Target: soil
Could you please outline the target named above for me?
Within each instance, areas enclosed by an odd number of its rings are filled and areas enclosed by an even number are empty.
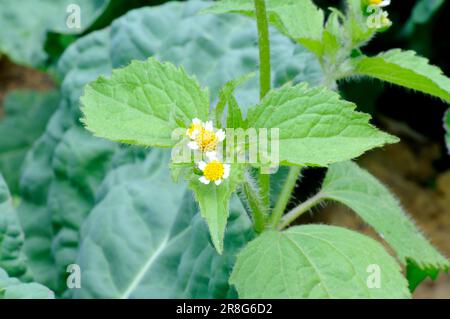
[[[376,176],[396,194],[404,207],[428,237],[446,256],[450,256],[450,166],[438,164],[445,157],[448,162],[449,156],[441,145],[415,133],[401,123],[386,119],[380,119],[386,129],[398,136],[403,137],[402,142],[373,151],[362,157],[359,161],[360,165]],[[5,94],[11,90],[20,89],[31,89],[44,90],[54,87],[51,78],[45,73],[25,67],[15,65],[4,57],[0,59],[0,117]],[[373,231],[347,208],[337,204],[333,204],[314,211],[311,217],[305,216],[310,221],[340,225],[363,232],[381,241]],[[427,280],[414,293],[414,298],[450,298],[450,275],[440,275],[436,281]]]
[[[46,74],[37,70],[22,66],[19,66],[13,63],[4,56],[0,56],[0,116],[3,116],[3,103],[6,93],[12,90],[19,89],[27,89],[46,90],[51,88],[54,86],[50,77]]]

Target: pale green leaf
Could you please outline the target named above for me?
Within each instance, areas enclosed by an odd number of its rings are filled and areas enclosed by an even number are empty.
[[[403,51],[399,49],[394,49],[372,57],[362,57],[355,60],[355,68],[354,73],[358,75],[364,75],[372,77],[418,91],[438,97],[450,103],[450,79],[444,75],[438,67],[431,65],[427,59],[416,55],[415,51]]]
[[[270,129],[279,128],[279,159],[281,164],[290,165],[313,166],[325,166],[334,162],[338,162],[357,157],[366,151],[385,144],[397,142],[398,139],[386,133],[381,132],[369,123],[370,116],[366,114],[355,111],[356,106],[352,103],[341,100],[338,94],[324,88],[310,88],[302,84],[291,87],[285,87],[270,92],[261,103],[250,110],[248,115],[249,127]]]
[[[7,273],[0,267],[0,299],[54,299],[54,293],[46,287],[40,284],[36,283],[23,283],[17,279],[9,277]]]
[[[386,242],[393,247],[403,264],[411,268],[413,264],[423,272],[428,273],[432,272],[437,274],[440,270],[447,271],[450,265],[447,259],[440,254],[428,241],[405,213],[399,203],[384,185],[369,173],[352,162],[345,162],[331,165],[322,186],[321,193],[323,197],[341,202],[351,208],[366,222],[373,227]]]
[[[247,245],[239,254],[229,282],[236,286],[240,298],[409,298],[410,294],[407,287],[407,282],[401,273],[401,269],[394,259],[387,253],[381,245],[372,239],[355,232],[339,227],[320,225],[307,225],[293,227],[283,232],[267,231]],[[379,287],[373,286],[370,278],[372,265],[377,265],[380,272]]]
[[[242,168],[238,165],[231,165],[230,175],[228,179],[224,179],[220,185],[216,185],[213,183],[206,185],[201,183],[198,179],[199,176],[194,177],[189,186],[193,191],[196,199],[199,204],[200,212],[201,216],[206,220],[210,233],[212,241],[219,254],[222,254],[223,250],[223,239],[229,214],[229,203],[232,195],[242,180]]]
[[[81,99],[83,116],[82,120],[86,127],[97,136],[120,142],[148,146],[169,147],[173,145],[172,133],[177,127],[176,120],[182,120],[187,126],[194,118],[207,119],[209,108],[209,95],[207,90],[202,90],[196,80],[188,76],[184,70],[169,63],[161,63],[153,57],[144,62],[134,61],[125,68],[113,71],[112,76],[108,79],[101,77],[87,86]]]
[[[308,0],[296,1],[298,0],[268,0],[266,6],[269,22],[277,28],[284,34],[302,44],[310,50],[319,55],[321,54],[322,46],[321,44],[324,19],[323,11],[317,8],[312,1]],[[209,13],[238,13],[253,17],[255,16],[254,11],[254,0],[222,0],[203,11]]]

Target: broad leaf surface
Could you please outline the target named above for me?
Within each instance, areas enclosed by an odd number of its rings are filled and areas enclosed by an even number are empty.
[[[21,202],[18,211],[26,236],[25,249],[28,259],[28,265],[35,280],[45,284],[60,293],[65,287],[66,265],[75,261],[78,250],[79,229],[94,205],[98,185],[111,168],[134,162],[142,157],[146,150],[142,148],[138,151],[127,146],[123,148],[117,144],[95,138],[89,132],[81,133],[79,102],[84,86],[101,75],[108,76],[111,72],[112,67],[125,67],[132,59],[144,60],[151,56],[183,66],[189,74],[194,74],[202,86],[209,86],[214,104],[217,99],[220,88],[228,81],[236,77],[257,70],[258,56],[256,26],[252,20],[238,16],[196,15],[199,9],[204,8],[207,4],[195,0],[183,3],[171,2],[159,7],[144,8],[132,11],[114,22],[111,28],[91,33],[77,41],[66,50],[58,65],[58,76],[62,82],[61,87],[62,101],[49,122],[45,132],[33,146],[26,158],[21,179]],[[314,85],[321,81],[322,75],[317,60],[303,48],[293,44],[285,37],[276,32],[272,32],[273,86],[279,86],[288,81],[306,81]],[[242,107],[256,103],[259,92],[256,76],[236,90],[236,97]],[[237,28],[246,32],[236,32]]]
[[[54,299],[54,293],[46,287],[37,283],[23,283],[17,279],[9,277],[7,273],[0,267],[0,299]]]
[[[262,100],[261,104],[254,107],[250,110],[248,118],[250,128],[279,128],[279,157],[281,164],[296,165],[325,166],[329,164],[357,157],[366,151],[385,144],[397,142],[396,138],[380,131],[369,123],[370,116],[366,114],[355,111],[355,104],[341,100],[337,93],[323,88],[310,88],[302,84],[291,87],[284,87],[278,90],[273,90]]]
[[[389,255],[379,243],[358,233],[339,227],[320,225],[307,225],[293,227],[283,232],[267,231],[247,245],[239,254],[229,282],[236,286],[240,298],[406,298],[410,297],[405,278],[401,275],[401,270],[394,258]],[[378,265],[380,272],[380,288],[370,287],[368,270],[371,265]]]
[[[6,53],[12,60],[18,63],[34,66],[41,66],[45,63],[47,56],[44,46],[48,31],[69,34],[73,34],[80,33],[87,29],[101,14],[106,9],[109,4],[110,0],[100,0],[96,1],[84,0],[78,0],[75,2],[71,0],[22,0],[19,5],[15,0],[3,0],[0,15],[0,21],[2,21],[2,27],[0,30],[0,52]],[[81,10],[81,28],[70,28],[65,24],[68,17],[67,9],[70,4],[78,4]]]
[[[95,135],[115,141],[146,146],[169,147],[176,143],[171,138],[172,131],[177,128],[177,122],[181,121],[187,125],[196,117],[206,122],[208,116],[209,106],[209,95],[207,90],[202,90],[196,80],[188,75],[182,68],[178,68],[170,63],[162,63],[155,59],[151,58],[144,62],[134,61],[128,66],[122,69],[115,70],[110,78],[100,77],[86,87],[85,92],[81,99],[84,125]]]

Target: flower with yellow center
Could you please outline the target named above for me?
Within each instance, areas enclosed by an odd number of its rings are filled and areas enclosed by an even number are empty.
[[[230,174],[230,164],[225,164],[218,160],[215,152],[207,152],[206,155],[209,160],[208,162],[200,161],[198,164],[198,168],[203,172],[203,176],[199,177],[199,181],[204,184],[208,184],[213,181],[216,185],[220,185],[224,179],[228,178]]]
[[[202,152],[208,152],[215,151],[219,142],[222,142],[225,138],[225,132],[221,129],[215,131],[211,120],[203,124],[198,119],[194,119],[191,126],[187,131],[187,135],[190,137],[192,141],[188,143],[188,147],[194,150],[199,150]]]
[[[390,0],[369,0],[369,5],[380,7],[385,7],[389,5],[390,5],[391,0],[390,2]]]

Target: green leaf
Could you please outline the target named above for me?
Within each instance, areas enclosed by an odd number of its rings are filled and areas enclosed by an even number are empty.
[[[415,51],[403,51],[399,49],[394,49],[372,57],[364,57],[354,60],[355,66],[354,74],[359,75],[364,75],[372,77],[418,91],[438,97],[450,103],[450,79],[443,74],[441,70],[437,67],[429,64],[427,59],[416,55]]]
[[[229,103],[234,103],[234,105],[229,105],[228,113],[228,117],[230,116],[232,117],[237,116],[236,120],[240,117],[242,120],[242,114],[238,106],[239,111],[236,113],[237,110],[236,107],[237,102],[234,98],[233,94],[237,87],[246,82],[250,79],[256,75],[253,71],[252,73],[246,74],[230,81],[226,83],[219,93],[219,99],[215,109],[215,117],[217,125],[220,127],[222,121],[222,117],[225,107]],[[230,114],[230,111],[235,112],[236,114]],[[233,99],[232,102],[229,100]],[[235,127],[233,126],[227,126],[230,127]]]
[[[229,282],[236,286],[240,298],[409,298],[410,294],[407,287],[407,282],[401,273],[401,269],[394,259],[389,255],[379,243],[363,235],[343,228],[321,225],[307,225],[293,227],[283,232],[267,231],[247,245],[239,254]],[[380,272],[380,284],[379,289],[370,285],[371,265],[378,265]]]
[[[317,8],[312,1],[308,0],[299,1],[293,0],[268,0],[266,6],[269,22],[284,34],[297,41],[316,54],[321,55],[322,45],[321,43],[324,19],[323,11]],[[254,11],[254,2],[251,0],[221,0],[202,12],[218,14],[223,13],[238,13],[253,17],[255,16]]]
[[[108,79],[101,77],[87,86],[81,100],[84,117],[82,120],[86,127],[97,136],[115,141],[146,146],[169,147],[173,146],[174,142],[171,137],[173,130],[177,128],[175,120],[179,119],[188,125],[194,118],[207,119],[209,108],[209,94],[207,90],[202,90],[196,80],[188,76],[184,70],[169,63],[162,63],[152,57],[144,62],[134,61],[125,68],[113,71],[112,76]]]
[[[347,6],[345,24],[345,30],[349,35],[351,39],[352,43],[352,47],[358,47],[363,45],[369,41],[376,33],[376,29],[372,29],[368,27],[367,20],[370,13],[365,10],[367,10],[368,2],[367,0],[347,0]]]
[[[73,292],[75,298],[221,298],[236,296],[227,282],[237,252],[253,235],[251,223],[237,200],[232,201],[229,223],[225,238],[225,250],[223,255],[219,256],[209,241],[208,229],[202,218],[197,214],[198,208],[190,191],[187,191],[185,183],[176,184],[171,181],[167,166],[171,152],[156,150],[143,162],[125,165],[111,171],[100,188],[97,203],[85,223],[81,233],[82,240],[77,262],[82,270],[82,287]]]
[[[14,207],[12,201],[8,188],[1,174],[0,175],[0,268],[2,268],[10,275],[16,277],[22,277],[26,271],[26,259],[23,253],[22,248],[24,240],[24,234]]]
[[[199,204],[201,216],[206,220],[214,246],[220,255],[223,251],[223,239],[229,214],[229,203],[232,195],[235,191],[242,180],[242,168],[238,165],[231,165],[230,175],[228,179],[226,179],[218,186],[213,183],[207,185],[203,184],[199,181],[197,176],[192,179],[189,186],[193,191],[196,199]]]
[[[412,270],[415,274],[421,272],[434,278],[440,270],[447,271],[450,266],[448,260],[444,257],[430,244],[404,212],[399,203],[384,185],[369,173],[352,162],[344,162],[331,165],[324,181],[320,192],[324,198],[338,201],[352,208],[361,218],[375,229],[378,233],[395,251],[404,265],[408,267],[408,279]],[[418,279],[411,283],[411,288],[415,289]]]
[[[445,138],[449,154],[450,154],[450,110],[448,110],[445,115],[444,122],[444,127],[446,131],[446,135]]]
[[[21,283],[18,279],[14,278],[10,278],[6,272],[0,267],[0,299],[54,299],[54,293],[46,287],[37,283]]]
[[[247,128],[247,121],[243,119],[243,116],[240,108],[234,96],[230,96],[228,100],[228,104],[227,123],[227,128],[243,128],[243,129]]]
[[[10,93],[6,96],[4,104],[5,118],[0,121],[0,170],[7,182],[12,193],[16,194],[18,192],[20,172],[25,155],[33,144],[44,131],[47,123],[50,117],[55,110],[59,101],[59,94],[55,91],[42,92],[34,91],[15,91]]]
[[[324,88],[308,88],[305,84],[291,87],[284,87],[278,90],[271,91],[260,104],[250,109],[248,117],[249,127],[273,129],[279,129],[279,159],[281,164],[288,165],[315,166],[325,166],[329,164],[357,157],[366,151],[384,144],[398,142],[397,138],[382,132],[369,124],[370,116],[363,113],[356,112],[354,104],[341,100],[338,94]]]

